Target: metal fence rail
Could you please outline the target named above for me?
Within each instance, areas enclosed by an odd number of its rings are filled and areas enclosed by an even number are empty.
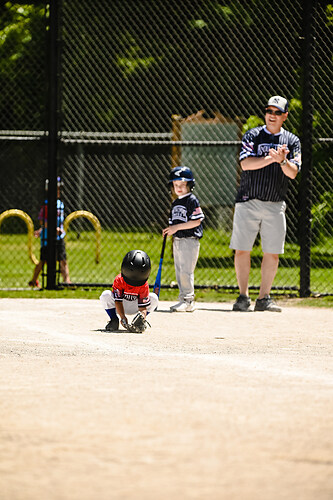
[[[167,182],[170,169],[181,161],[191,167],[196,176],[196,191],[206,216],[202,242],[195,278],[197,287],[236,289],[237,285],[233,264],[233,253],[229,248],[234,200],[240,173],[238,154],[241,137],[245,130],[263,122],[263,105],[271,94],[285,95],[291,104],[286,128],[302,137],[304,170],[290,185],[287,202],[288,231],[285,250],[274,285],[275,290],[297,290],[301,294],[332,294],[333,159],[332,152],[332,76],[333,28],[331,4],[325,1],[291,2],[285,0],[229,1],[221,4],[211,1],[160,2],[125,0],[72,1],[68,2],[27,2],[23,5],[8,2],[0,9],[0,105],[3,129],[0,133],[0,166],[2,177],[0,204],[1,288],[26,287],[34,267],[28,255],[24,220],[7,216],[1,223],[1,213],[11,209],[21,210],[32,219],[37,230],[39,209],[44,200],[45,179],[50,178],[49,203],[55,207],[57,175],[63,180],[62,194],[66,215],[81,211],[91,213],[101,224],[100,261],[95,260],[96,230],[89,218],[77,217],[68,225],[66,245],[71,278],[74,283],[101,285],[111,282],[126,252],[135,247],[144,248],[153,259],[152,282],[158,263],[162,229],[167,223],[170,200]],[[255,290],[260,283],[260,241],[255,245],[250,283]],[[163,286],[174,286],[175,277],[170,244],[166,251]],[[54,252],[48,270],[48,286],[55,284]],[[33,245],[34,255],[39,254],[39,240],[35,239]]]

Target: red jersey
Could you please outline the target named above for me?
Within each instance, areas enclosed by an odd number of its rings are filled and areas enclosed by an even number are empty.
[[[150,305],[149,288],[148,282],[141,286],[133,286],[126,283],[121,274],[118,274],[114,280],[112,289],[114,295],[115,301],[122,302],[123,300],[132,301],[138,300],[138,307],[146,307]]]

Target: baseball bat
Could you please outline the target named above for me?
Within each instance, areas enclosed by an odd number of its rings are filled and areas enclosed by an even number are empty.
[[[164,254],[166,242],[167,235],[164,235],[162,246],[158,271],[156,277],[155,283],[153,288],[153,292],[157,294],[157,295],[159,298],[161,283],[162,269]]]

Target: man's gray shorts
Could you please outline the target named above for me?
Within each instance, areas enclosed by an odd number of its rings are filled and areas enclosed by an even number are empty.
[[[245,251],[251,251],[257,235],[260,231],[262,251],[266,253],[280,254],[284,253],[284,244],[286,232],[286,220],[285,215],[286,203],[282,201],[277,202],[263,201],[255,199],[244,202],[236,203],[235,207],[233,223],[233,230],[230,244],[230,248]]]

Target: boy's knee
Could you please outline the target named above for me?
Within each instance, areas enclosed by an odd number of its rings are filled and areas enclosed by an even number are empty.
[[[149,312],[151,312],[157,309],[159,300],[157,294],[153,293],[155,292],[150,292],[149,296],[150,298],[150,303],[151,303],[148,309]]]
[[[111,290],[104,290],[100,296],[99,298],[103,304],[104,308],[107,309],[108,309],[110,304],[110,300],[112,300],[112,294]]]

